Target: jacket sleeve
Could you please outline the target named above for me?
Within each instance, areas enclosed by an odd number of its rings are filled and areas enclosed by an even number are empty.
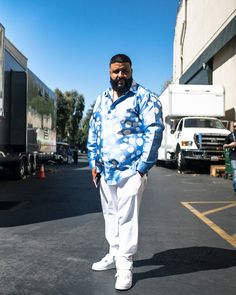
[[[156,96],[150,93],[148,93],[142,100],[140,107],[140,118],[142,122],[144,135],[143,136],[143,151],[139,161],[137,165],[136,169],[142,173],[147,173],[150,168],[156,163],[158,155],[158,150],[161,144],[163,131],[164,129],[162,114],[162,107],[160,102]]]
[[[100,99],[100,97],[98,97],[94,107],[92,115],[90,119],[89,126],[89,130],[87,144],[88,153],[88,157],[89,165],[91,169],[96,167],[97,168],[98,168],[96,164],[97,163],[96,158],[97,160],[97,150],[98,148],[97,143],[97,139],[96,120],[96,110],[97,110]]]

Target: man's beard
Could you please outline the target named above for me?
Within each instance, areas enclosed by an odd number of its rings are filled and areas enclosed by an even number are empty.
[[[113,90],[117,92],[119,95],[123,95],[124,94],[128,91],[129,91],[130,88],[132,84],[133,79],[132,76],[131,77],[127,79],[128,78],[120,78],[116,80],[114,80],[110,78],[110,82]],[[124,85],[120,85],[118,84],[122,79],[125,82]]]

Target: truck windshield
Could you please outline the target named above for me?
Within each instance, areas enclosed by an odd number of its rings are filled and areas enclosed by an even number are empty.
[[[223,124],[220,120],[209,119],[199,118],[188,118],[190,119],[185,119],[185,128],[212,128],[221,129],[225,129],[224,125]]]

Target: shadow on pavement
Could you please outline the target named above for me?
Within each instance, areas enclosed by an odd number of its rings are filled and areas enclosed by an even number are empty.
[[[206,162],[200,164],[196,162],[194,163],[189,164],[185,171],[181,172],[181,174],[205,174],[209,175],[210,173],[210,168],[211,164],[213,165],[211,162],[206,163]],[[177,174],[178,172],[178,170],[176,164],[172,163],[164,163],[160,161],[159,160],[156,164],[156,166],[157,166],[165,168],[172,170],[176,170]]]
[[[0,187],[0,204],[8,203],[18,204],[8,210],[1,210],[5,206],[0,206],[0,223],[0,227],[10,227],[50,221],[60,219],[74,217],[86,214],[101,212],[101,207],[99,193],[98,189],[95,189],[92,183],[91,174],[87,162],[82,163],[57,166],[59,165],[46,166],[46,179],[40,179],[38,174],[28,179],[21,181],[15,181],[2,179]]]
[[[227,249],[208,247],[191,247],[187,248],[173,249],[162,252],[156,254],[151,258],[142,260],[134,261],[134,267],[153,266],[158,266],[158,268],[149,271],[137,273],[134,273],[134,284],[140,280],[151,278],[163,277],[182,274],[191,273],[201,271],[217,269],[223,269],[232,267],[236,265],[236,251]]]

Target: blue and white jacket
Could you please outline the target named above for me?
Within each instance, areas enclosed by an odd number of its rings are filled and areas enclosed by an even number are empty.
[[[96,101],[90,121],[90,126],[87,146],[89,163],[91,168],[95,168],[105,176],[106,182],[110,185],[115,185],[122,179],[133,175],[139,171],[144,175],[156,162],[159,148],[161,144],[162,136],[164,127],[162,119],[162,107],[156,95],[133,81],[131,88],[127,93],[113,102],[112,97],[113,90],[110,88],[99,95]]]

